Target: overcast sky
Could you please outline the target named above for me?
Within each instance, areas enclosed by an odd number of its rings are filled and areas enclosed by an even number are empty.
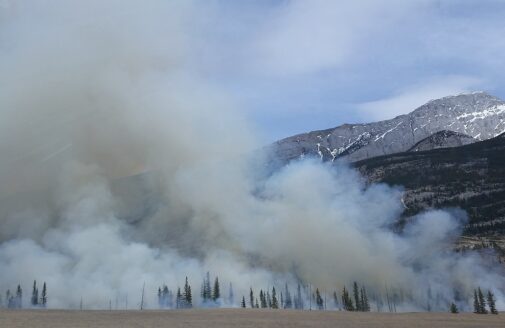
[[[484,90],[501,97],[505,97],[505,0],[372,0],[350,1],[322,0],[231,1],[205,1],[202,9],[207,20],[201,31],[202,50],[198,61],[207,76],[235,94],[268,139],[274,139],[305,131],[332,127],[343,123],[364,122],[389,118],[408,112],[431,99],[467,91]]]
[[[332,127],[345,123],[364,122],[390,118],[408,112],[431,99],[468,91],[484,90],[505,99],[505,84],[503,76],[505,69],[505,0],[254,0],[173,0],[184,17],[182,28],[187,45],[185,68],[229,94],[256,125],[267,142],[301,132]],[[159,2],[129,2],[110,0],[109,10],[134,19],[137,12],[151,10],[154,17],[170,17],[170,5],[166,13],[160,12]],[[21,27],[37,31],[34,19],[45,19],[49,21],[60,13],[69,14],[49,0],[24,1],[24,6],[46,6],[53,17],[40,18],[38,7]],[[67,1],[65,6],[93,19],[94,13],[81,8],[87,1]],[[17,1],[0,0],[0,7],[14,7],[2,12],[15,12]],[[153,24],[154,41],[162,43],[164,33]],[[0,35],[2,17],[0,13]]]

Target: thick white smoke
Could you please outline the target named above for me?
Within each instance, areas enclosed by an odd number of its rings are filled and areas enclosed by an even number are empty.
[[[250,285],[257,290],[302,281],[330,292],[356,280],[377,294],[391,287],[406,294],[405,308],[423,309],[428,302],[443,309],[457,297],[464,307],[476,286],[495,289],[504,283],[497,270],[486,268],[477,254],[454,254],[450,247],[460,231],[461,216],[438,210],[415,217],[402,235],[390,231],[402,210],[400,190],[382,185],[365,186],[360,175],[343,164],[328,166],[312,160],[293,163],[271,175],[267,173],[253,130],[235,109],[233,98],[214,87],[191,67],[197,40],[195,26],[202,13],[192,1],[151,1],[148,5],[131,1],[4,2],[0,14],[0,154],[0,290],[12,289],[21,282],[27,304],[33,279],[49,283],[49,307],[77,308],[82,300],[86,308],[104,308],[117,299],[120,307],[138,308],[144,281],[148,307],[157,307],[156,290],[165,282],[173,291],[188,275],[196,295],[206,271],[219,275],[225,293],[229,281],[234,284],[237,307],[239,296],[247,295]]]

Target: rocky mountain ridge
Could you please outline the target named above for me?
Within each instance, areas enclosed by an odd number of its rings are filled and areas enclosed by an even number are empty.
[[[467,135],[476,140],[485,140],[496,136],[505,131],[505,101],[484,92],[475,92],[446,97],[430,101],[406,115],[401,115],[389,120],[364,124],[345,124],[334,128],[304,133],[280,140],[271,145],[270,149],[275,159],[284,164],[294,159],[306,156],[317,156],[326,161],[331,161],[344,157],[352,162],[374,157],[407,151],[422,140],[442,130],[447,130]]]

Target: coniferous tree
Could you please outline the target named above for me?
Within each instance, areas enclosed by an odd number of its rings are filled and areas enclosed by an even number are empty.
[[[211,300],[212,296],[212,294],[210,282],[210,274],[211,273],[207,272],[202,284],[202,289],[201,294],[203,303],[205,303]]]
[[[158,299],[159,307],[162,308],[172,308],[173,304],[173,299],[172,301],[173,295],[171,291],[170,291],[166,285],[162,286],[164,287],[158,289]]]
[[[16,294],[16,308],[22,308],[22,289],[20,285],[18,283]]]
[[[285,284],[284,307],[285,309],[289,309],[293,307],[293,303],[291,295],[289,291],[287,283]]]
[[[261,308],[267,308],[267,302],[265,294],[261,289],[260,292],[260,300]]]
[[[218,278],[217,276],[215,279],[213,291],[212,296],[213,301],[216,302],[220,297],[220,288]]]
[[[180,287],[178,287],[176,297],[176,308],[179,309],[183,307],[183,298],[182,296]]]
[[[479,286],[477,293],[478,297],[479,305],[480,312],[479,313],[483,314],[487,314],[486,303],[484,296]]]
[[[474,299],[473,303],[474,313],[480,314],[481,312],[480,305],[477,293],[477,290],[474,289]]]
[[[348,292],[344,286],[342,294],[342,302],[343,306],[346,311],[355,311],[355,306],[354,308],[353,302]]]
[[[280,308],[279,307],[278,301],[277,299],[275,287],[272,287],[272,295],[271,308],[276,309]]]
[[[46,282],[44,282],[40,301],[41,305],[41,306],[45,308],[47,304],[47,291]]]
[[[245,296],[244,298],[244,295],[241,303],[241,307],[243,308],[246,308]]]
[[[353,292],[355,308],[356,311],[362,311],[362,306],[360,300],[359,294],[359,290],[357,282],[354,282],[353,285]]]
[[[187,308],[191,308],[192,306],[192,297],[191,288],[188,281],[188,278],[186,277],[184,289],[184,307]]]
[[[498,314],[498,312],[496,308],[495,300],[494,295],[491,291],[492,290],[488,290],[487,297],[487,301],[489,308],[491,314]]]
[[[270,293],[267,289],[266,296],[266,300],[267,306],[268,308],[272,308],[272,300],[270,294]]]
[[[162,291],[162,296],[161,294],[162,301],[162,305],[164,308],[168,307],[169,303],[169,294],[170,294],[167,286],[165,285],[164,284]]]
[[[362,287],[360,293],[360,297],[361,311],[365,312],[369,312],[370,311],[370,307],[366,291],[365,287]]]
[[[258,308],[259,308],[258,299],[256,298],[255,302],[255,306],[253,307]]]
[[[455,303],[451,303],[450,308],[450,312],[455,314],[459,313],[459,311]]]
[[[38,296],[38,290],[36,285],[36,281],[34,280],[33,288],[32,290],[31,305],[33,306],[37,306],[38,304],[39,297]]]
[[[360,297],[359,301],[360,299],[359,305],[360,303],[360,307],[359,311],[364,312],[365,312],[364,296],[363,287],[361,287],[360,290]]]
[[[316,305],[319,310],[323,310],[324,306],[323,300],[321,296],[318,288],[316,288]]]
[[[251,286],[250,291],[249,297],[250,303],[251,308],[254,308],[254,296],[253,291]]]

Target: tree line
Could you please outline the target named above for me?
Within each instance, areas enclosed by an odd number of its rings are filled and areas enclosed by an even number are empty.
[[[239,306],[245,308],[296,309],[301,310],[306,309],[312,309],[323,310],[327,309],[327,303],[326,294],[323,295],[317,287],[313,292],[311,286],[303,286],[299,283],[293,295],[287,283],[279,292],[274,286],[271,288],[261,289],[256,293],[251,286],[247,302],[244,294],[240,300]],[[185,309],[194,307],[193,301],[192,290],[187,277],[183,288],[178,287],[176,294],[165,285],[159,287],[157,292],[158,304],[161,309],[168,308]],[[217,307],[224,303],[231,305],[235,304],[233,288],[231,283],[229,284],[227,300],[222,296],[219,279],[216,275],[212,283],[209,272],[207,272],[202,281],[200,289],[201,302],[200,306],[205,307]],[[352,311],[356,311],[367,312],[371,310],[366,288],[354,281],[353,288],[353,293],[352,297],[344,286],[340,299],[340,302],[336,292],[333,293],[333,304],[329,307]]]
[[[489,289],[485,298],[484,294],[479,286],[477,289],[474,289],[474,301],[473,303],[474,313],[481,314],[487,314],[489,313],[494,314],[498,314],[495,303],[496,301],[494,295]],[[490,307],[488,312],[486,306]]]
[[[0,296],[0,307],[5,307],[11,309],[19,309],[23,308],[23,289],[19,283],[16,289],[14,294],[9,288],[5,294],[5,305],[1,295]],[[33,284],[32,294],[30,299],[30,303],[31,307],[35,307],[46,308],[48,299],[47,292],[47,286],[45,281],[40,294],[35,280]]]
[[[302,310],[307,309],[322,310],[333,309],[358,312],[371,312],[371,302],[373,302],[375,311],[381,312],[386,305],[386,311],[395,312],[398,305],[413,299],[411,293],[386,286],[385,295],[373,293],[371,300],[366,286],[354,281],[350,289],[345,286],[340,292],[334,291],[331,298],[326,293],[322,293],[318,288],[313,289],[311,285],[305,285],[298,283],[293,293],[287,283],[279,290],[274,286],[270,288],[255,290],[250,286],[249,295],[244,295],[235,303],[233,288],[231,282],[229,285],[227,298],[222,295],[220,282],[217,276],[212,280],[208,271],[202,280],[200,288],[200,307],[218,307],[224,304],[231,306],[238,306],[242,308],[263,309],[293,309]],[[169,308],[184,309],[194,307],[190,286],[186,277],[185,284],[182,289],[178,287],[175,294],[165,285],[158,288],[158,300],[160,308]],[[474,313],[497,313],[494,294],[489,290],[485,298],[479,288],[475,290],[476,299],[474,306]],[[437,309],[442,309],[439,294],[433,295],[432,289],[427,288],[427,300],[438,300],[435,304]],[[454,302],[445,305],[449,312],[459,313],[459,310]],[[431,311],[432,305],[429,301],[424,307],[426,311]],[[486,304],[490,308],[487,312]]]

